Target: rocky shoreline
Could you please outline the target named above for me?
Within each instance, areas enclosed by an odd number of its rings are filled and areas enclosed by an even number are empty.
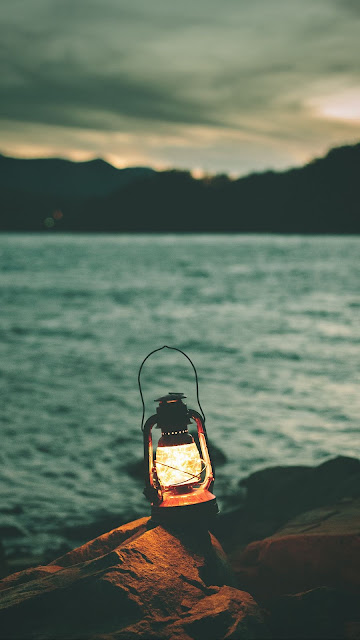
[[[142,640],[211,640],[251,638],[342,638],[353,640],[360,637],[360,459],[338,457],[315,467],[273,467],[252,474],[242,483],[247,492],[243,504],[232,512],[220,516],[209,533],[204,529],[171,531],[155,525],[146,517],[114,529],[44,565],[13,573],[0,582],[0,639],[53,639]]]

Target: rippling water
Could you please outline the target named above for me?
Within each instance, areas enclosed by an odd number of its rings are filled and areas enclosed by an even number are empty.
[[[223,509],[235,492],[240,478],[259,468],[279,464],[316,464],[338,454],[359,456],[360,237],[302,237],[239,235],[145,236],[49,235],[0,234],[0,324],[1,452],[0,528],[8,553],[41,553],[76,543],[81,536],[79,527],[111,515],[120,520],[149,513],[140,482],[128,475],[127,468],[143,455],[140,426],[141,406],[137,388],[137,373],[141,360],[151,350],[166,343],[184,349],[195,362],[200,376],[200,393],[210,439],[227,455],[227,463],[218,468],[215,489]],[[144,365],[143,382],[148,416],[154,411],[153,399],[169,391],[182,391],[188,396],[188,406],[197,408],[191,367],[178,353],[161,351]]]

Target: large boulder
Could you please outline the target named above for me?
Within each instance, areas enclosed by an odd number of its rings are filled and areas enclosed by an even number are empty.
[[[4,550],[4,549],[2,544],[0,540],[0,579],[8,574],[8,567]]]
[[[330,507],[312,510],[296,517],[270,537],[250,543],[245,550],[234,550],[230,558],[238,581],[238,587],[252,594],[271,614],[269,623],[276,637],[293,638],[352,638],[353,630],[360,633],[360,499],[346,499]]]
[[[27,570],[10,576],[1,582],[2,596],[0,606],[0,625],[2,636],[8,639],[39,638],[87,638],[127,640],[138,638],[145,640],[164,638],[183,640],[219,640],[223,638],[265,638],[268,634],[259,608],[251,596],[235,588],[232,573],[227,564],[225,556],[217,540],[205,530],[170,531],[160,526],[154,526],[146,517],[105,534],[45,566]]]
[[[244,551],[234,552],[231,557],[233,567],[238,577],[238,584],[262,600],[285,594],[292,594],[322,586],[345,589],[360,592],[360,498],[341,503],[329,508],[321,508],[304,513],[288,523],[272,536],[249,544]]]
[[[327,639],[334,638],[360,638],[360,460],[341,456],[315,467],[301,466],[268,468],[254,473],[240,483],[246,494],[242,501],[241,506],[219,518],[213,530],[224,546],[237,578],[237,587],[250,593],[268,613],[267,622],[275,638]]]
[[[320,587],[296,594],[290,594],[275,598],[268,602],[267,607],[268,613],[267,622],[275,639],[289,640],[358,640],[360,636],[360,614],[359,597],[355,594],[329,587]]]
[[[241,482],[241,488],[247,493],[240,507],[221,516],[212,530],[227,552],[244,548],[250,541],[262,539],[271,535],[293,518],[307,511],[321,507],[329,507],[341,500],[360,497],[360,460],[348,457],[340,456],[323,463],[316,467],[304,466],[285,466],[271,467],[255,472]]]

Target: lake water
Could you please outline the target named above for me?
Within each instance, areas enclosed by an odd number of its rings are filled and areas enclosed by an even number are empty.
[[[227,463],[218,468],[215,491],[223,511],[238,491],[238,480],[257,469],[280,464],[317,464],[337,454],[359,456],[360,393],[360,238],[253,235],[70,235],[44,234],[0,234],[0,330],[1,448],[0,530],[8,554],[44,553],[74,545],[81,539],[81,527],[113,516],[120,520],[148,514],[149,507],[142,495],[142,483],[128,475],[128,467],[142,456],[141,405],[136,382],[139,365],[149,351],[166,343],[181,348],[193,359],[199,374],[201,400],[207,419],[208,436],[227,455]],[[154,399],[172,390],[186,393],[188,406],[197,409],[192,368],[182,355],[165,350],[149,359],[142,373],[147,416],[154,412]]]

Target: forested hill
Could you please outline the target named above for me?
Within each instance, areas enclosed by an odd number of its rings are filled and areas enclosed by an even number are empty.
[[[21,160],[0,156],[0,230],[36,231],[46,229],[53,231],[140,232],[268,232],[301,233],[360,233],[360,144],[334,148],[323,158],[314,160],[303,167],[281,172],[271,171],[253,174],[234,180],[222,175],[196,180],[189,172],[176,170],[159,172],[144,168],[117,169],[101,160],[84,163],[76,163],[59,159]]]

